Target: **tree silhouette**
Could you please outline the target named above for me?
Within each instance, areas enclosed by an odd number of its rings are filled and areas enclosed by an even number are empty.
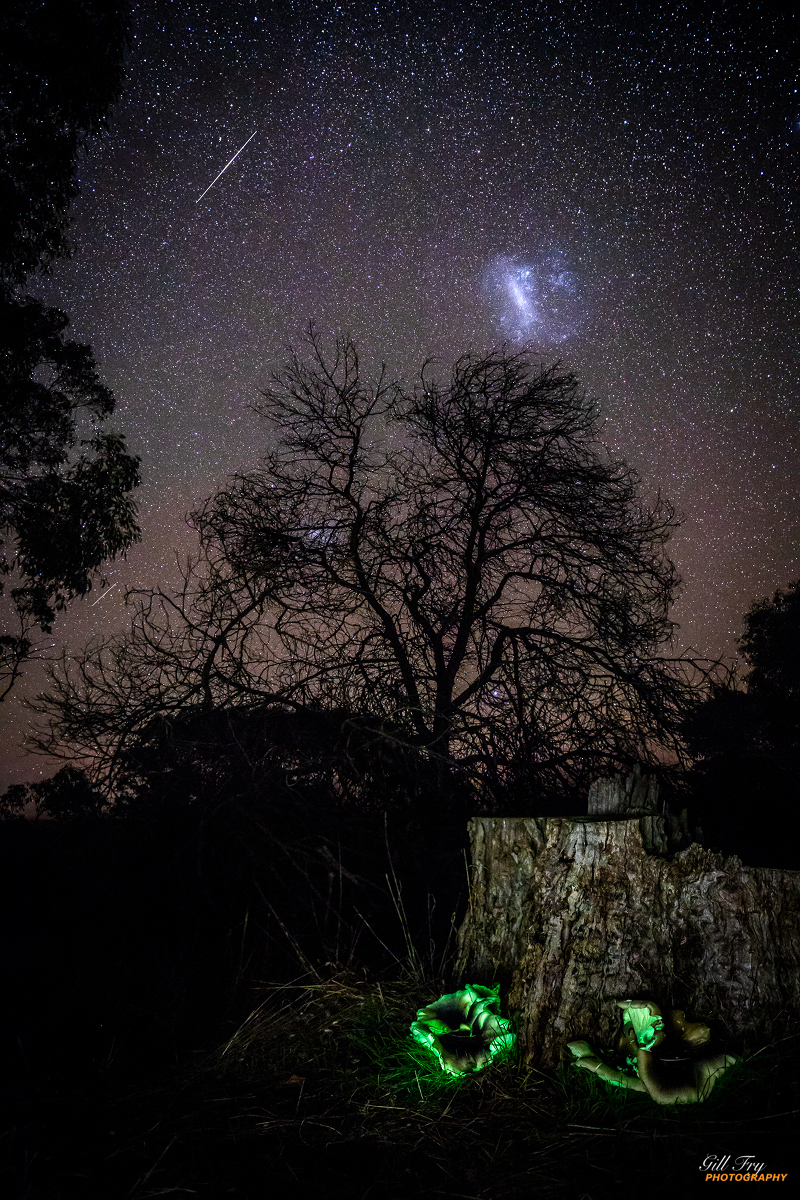
[[[640,507],[635,474],[596,445],[597,415],[572,375],[502,351],[460,357],[447,384],[436,382],[427,363],[415,388],[405,389],[382,374],[374,385],[364,382],[354,342],[341,338],[328,358],[312,330],[308,362],[296,354],[258,404],[276,442],[259,470],[236,478],[194,515],[201,551],[187,566],[182,594],[148,593],[136,597],[132,634],[120,641],[91,648],[81,660],[54,673],[51,691],[40,707],[50,720],[39,741],[43,749],[89,756],[99,772],[112,770],[122,747],[155,717],[195,705],[210,708],[273,703],[350,712],[388,744],[401,745],[436,767],[442,796],[457,776],[483,797],[525,793],[527,801],[572,791],[601,769],[640,759],[656,764],[678,749],[680,720],[694,687],[693,663],[663,655],[674,628],[667,617],[677,578],[663,547],[676,521],[668,504]]]
[[[744,616],[744,632],[738,643],[748,669],[740,679],[733,671],[691,715],[687,722],[687,741],[695,762],[690,780],[696,813],[707,841],[728,853],[736,853],[752,865],[795,867],[800,865],[795,840],[786,835],[796,819],[796,789],[800,766],[800,581],[774,593],[773,599],[754,603]]]
[[[4,83],[4,101],[0,111],[0,134],[6,152],[0,160],[0,209],[4,216],[0,248],[0,276],[5,284],[23,284],[29,276],[56,259],[69,257],[71,250],[67,234],[70,206],[79,189],[75,170],[78,153],[89,135],[101,130],[122,89],[124,51],[128,34],[128,5],[114,0],[16,0],[0,13],[0,70]]]
[[[6,91],[0,121],[6,153],[0,166],[0,206],[5,217],[0,242],[0,594],[7,596],[0,645],[0,701],[7,695],[33,651],[36,628],[49,633],[56,612],[90,588],[94,571],[139,538],[130,492],[138,485],[138,459],[126,453],[123,438],[100,429],[114,409],[114,396],[100,381],[91,348],[67,339],[68,316],[18,292],[29,275],[71,252],[66,236],[69,205],[77,192],[76,159],[87,136],[101,127],[120,90],[127,19],[125,5],[87,0],[75,5],[50,1],[11,5],[0,17],[0,42]]]

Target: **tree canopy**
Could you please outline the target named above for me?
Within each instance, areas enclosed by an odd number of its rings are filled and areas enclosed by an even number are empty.
[[[5,218],[0,239],[0,593],[6,597],[0,646],[0,700],[7,695],[34,649],[35,630],[50,631],[55,614],[73,598],[89,591],[95,570],[136,541],[139,535],[131,493],[139,482],[139,459],[127,453],[123,438],[101,428],[116,406],[112,393],[103,385],[90,347],[67,338],[68,316],[19,291],[30,275],[71,252],[67,237],[69,206],[77,191],[77,156],[87,136],[101,127],[121,88],[127,21],[127,6],[100,0],[70,3],[50,0],[12,5],[0,17],[0,48],[6,92],[0,123],[6,153],[0,166],[0,204]]]
[[[190,707],[280,704],[296,710],[318,707],[356,714],[380,736],[468,780],[484,797],[518,788],[533,796],[570,790],[602,769],[638,759],[656,763],[678,748],[680,720],[693,688],[692,665],[667,653],[673,629],[668,613],[678,579],[663,549],[676,521],[668,504],[641,505],[635,473],[609,457],[597,441],[597,413],[572,374],[502,351],[460,357],[444,384],[426,363],[415,387],[406,388],[382,375],[372,384],[363,378],[355,343],[340,338],[329,356],[311,331],[308,358],[295,354],[258,403],[274,444],[258,470],[235,478],[194,515],[200,554],[187,564],[182,594],[138,594],[130,636],[89,650],[80,661],[57,672],[43,708],[51,721],[39,744],[53,751],[66,743],[105,770],[154,717]]]
[[[784,590],[778,589],[772,599],[755,602],[745,614],[743,636],[737,641],[747,669],[740,678],[734,673],[723,683],[718,685],[704,703],[695,709],[689,722],[689,740],[695,758],[701,763],[709,764],[721,756],[730,757],[754,756],[780,772],[794,776],[800,763],[800,584],[800,580]]]
[[[687,742],[694,761],[691,788],[697,815],[707,841],[725,851],[739,854],[752,865],[797,867],[800,863],[795,840],[786,836],[796,819],[796,789],[800,766],[800,581],[775,592],[772,599],[755,602],[744,616],[744,632],[738,643],[747,669],[739,676],[735,671],[692,711],[686,726]]]
[[[139,538],[131,492],[139,483],[139,460],[126,452],[123,438],[100,427],[114,409],[114,396],[100,381],[90,347],[66,339],[67,316],[34,300],[15,297],[0,306],[0,593],[6,585],[17,628],[8,625],[0,637],[0,698],[8,693],[31,650],[34,628],[50,631],[56,612],[63,610],[70,599],[90,591],[95,570]]]
[[[128,34],[128,5],[112,0],[16,0],[0,14],[0,65],[5,99],[0,111],[0,134],[5,151],[0,162],[0,209],[3,213],[3,232],[0,238],[0,275],[5,286],[22,283],[39,269],[71,252],[67,232],[70,205],[78,192],[76,158],[87,137],[101,129],[121,92],[125,46]]]

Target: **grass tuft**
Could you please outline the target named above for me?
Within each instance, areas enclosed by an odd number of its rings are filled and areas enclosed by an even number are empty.
[[[627,1146],[624,1159],[653,1156],[657,1146],[672,1159],[658,1168],[665,1179],[692,1152],[692,1162],[710,1134],[773,1121],[776,1129],[797,1107],[798,1039],[764,1049],[728,1072],[704,1104],[660,1109],[646,1096],[610,1087],[566,1061],[556,1072],[539,1072],[514,1048],[506,1058],[473,1075],[453,1076],[442,1071],[433,1055],[409,1036],[408,1027],[418,1007],[440,994],[441,984],[411,973],[388,983],[342,975],[325,982],[268,988],[259,1007],[225,1047],[213,1068],[265,1098],[265,1110],[256,1123],[262,1135],[279,1135],[283,1145],[301,1137],[305,1145],[325,1152],[337,1144],[379,1145],[425,1162],[426,1173],[440,1171],[461,1185],[480,1185],[477,1195],[509,1195],[536,1171],[539,1191],[558,1190],[583,1161],[564,1154],[564,1148],[613,1136]]]
[[[644,1096],[611,1088],[567,1062],[553,1073],[536,1070],[517,1049],[473,1075],[453,1076],[442,1071],[435,1057],[409,1035],[416,1010],[444,991],[442,982],[401,970],[389,981],[340,970],[325,980],[306,976],[290,984],[260,986],[250,1014],[214,1054],[149,1086],[114,1085],[113,1071],[98,1075],[94,1085],[32,1103],[25,1120],[35,1151],[7,1194],[74,1200],[141,1200],[167,1194],[263,1200],[265,1196],[361,1200],[448,1196],[479,1200],[592,1196],[592,1200],[633,1200],[647,1182],[647,1195],[669,1198],[692,1195],[702,1161],[710,1153],[751,1153],[770,1163],[769,1169],[789,1169],[779,1151],[797,1121],[799,1038],[764,1047],[727,1073],[704,1105],[660,1109]]]

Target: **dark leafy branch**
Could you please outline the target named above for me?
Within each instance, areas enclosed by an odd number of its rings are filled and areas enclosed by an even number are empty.
[[[4,90],[0,127],[5,152],[0,163],[0,389],[0,619],[0,700],[6,696],[36,651],[36,634],[50,631],[55,616],[74,597],[86,594],[98,569],[139,538],[131,494],[139,482],[138,459],[126,452],[123,438],[102,429],[114,408],[114,397],[101,379],[90,347],[67,338],[68,317],[19,291],[31,275],[72,252],[66,236],[70,205],[78,191],[77,156],[88,136],[100,130],[120,93],[128,25],[128,5],[101,0],[64,4],[54,0],[20,0],[0,13],[0,59]]]

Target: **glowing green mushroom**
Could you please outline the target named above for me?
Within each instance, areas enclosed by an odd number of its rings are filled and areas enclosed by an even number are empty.
[[[510,1022],[500,1016],[499,988],[499,983],[491,988],[468,984],[463,990],[442,996],[438,1001],[418,1011],[416,1020],[410,1026],[411,1036],[435,1054],[443,1070],[451,1074],[460,1075],[480,1070],[491,1062],[498,1054],[511,1048],[516,1038],[510,1030]]]

